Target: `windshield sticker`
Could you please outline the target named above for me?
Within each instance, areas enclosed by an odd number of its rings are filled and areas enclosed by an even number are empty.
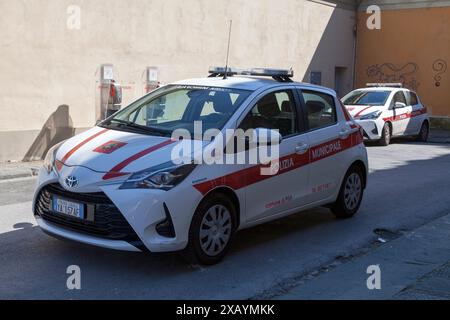
[[[226,88],[212,87],[204,86],[186,85],[178,85],[174,87],[177,89],[196,90],[206,90],[215,91],[228,92],[232,92],[237,91],[234,89]]]

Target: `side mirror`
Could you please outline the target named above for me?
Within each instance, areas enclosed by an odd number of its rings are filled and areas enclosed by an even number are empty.
[[[394,106],[395,109],[403,108],[406,107],[406,104],[401,102],[396,102]]]

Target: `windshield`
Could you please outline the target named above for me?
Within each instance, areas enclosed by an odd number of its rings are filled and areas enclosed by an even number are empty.
[[[385,104],[389,96],[390,91],[353,91],[344,97],[343,100],[344,105],[368,105],[381,106]]]
[[[194,121],[202,121],[202,132],[212,128],[221,129],[232,115],[246,98],[250,95],[251,91],[234,89],[196,86],[173,85],[169,85],[155,91],[138,100],[109,118],[103,121],[100,125],[105,127],[150,134],[170,136],[173,131],[177,129],[187,129],[193,136],[194,126]]]

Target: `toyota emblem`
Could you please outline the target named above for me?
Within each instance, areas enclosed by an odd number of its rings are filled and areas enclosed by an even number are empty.
[[[72,176],[68,176],[65,180],[65,183],[68,187],[73,188],[77,186],[78,185],[78,181],[76,177]]]

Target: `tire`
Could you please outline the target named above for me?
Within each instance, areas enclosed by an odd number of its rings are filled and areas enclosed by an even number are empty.
[[[198,207],[193,217],[189,232],[189,241],[183,255],[189,263],[194,264],[212,265],[218,263],[226,254],[230,246],[236,227],[236,220],[237,214],[233,202],[227,196],[222,193],[213,193],[202,201]],[[205,235],[202,238],[201,234]]]
[[[363,196],[364,190],[363,183],[364,179],[362,171],[360,167],[353,165],[347,172],[343,180],[339,193],[338,197],[336,201],[331,207],[331,209],[335,216],[340,219],[350,218],[357,212],[360,206]]]
[[[422,124],[421,128],[418,135],[416,137],[416,141],[422,142],[426,142],[428,140],[429,132],[429,125],[427,121],[424,121]]]
[[[383,146],[387,146],[390,144],[391,136],[391,129],[389,123],[386,122],[383,127],[382,132],[381,138],[378,142],[379,145]]]

